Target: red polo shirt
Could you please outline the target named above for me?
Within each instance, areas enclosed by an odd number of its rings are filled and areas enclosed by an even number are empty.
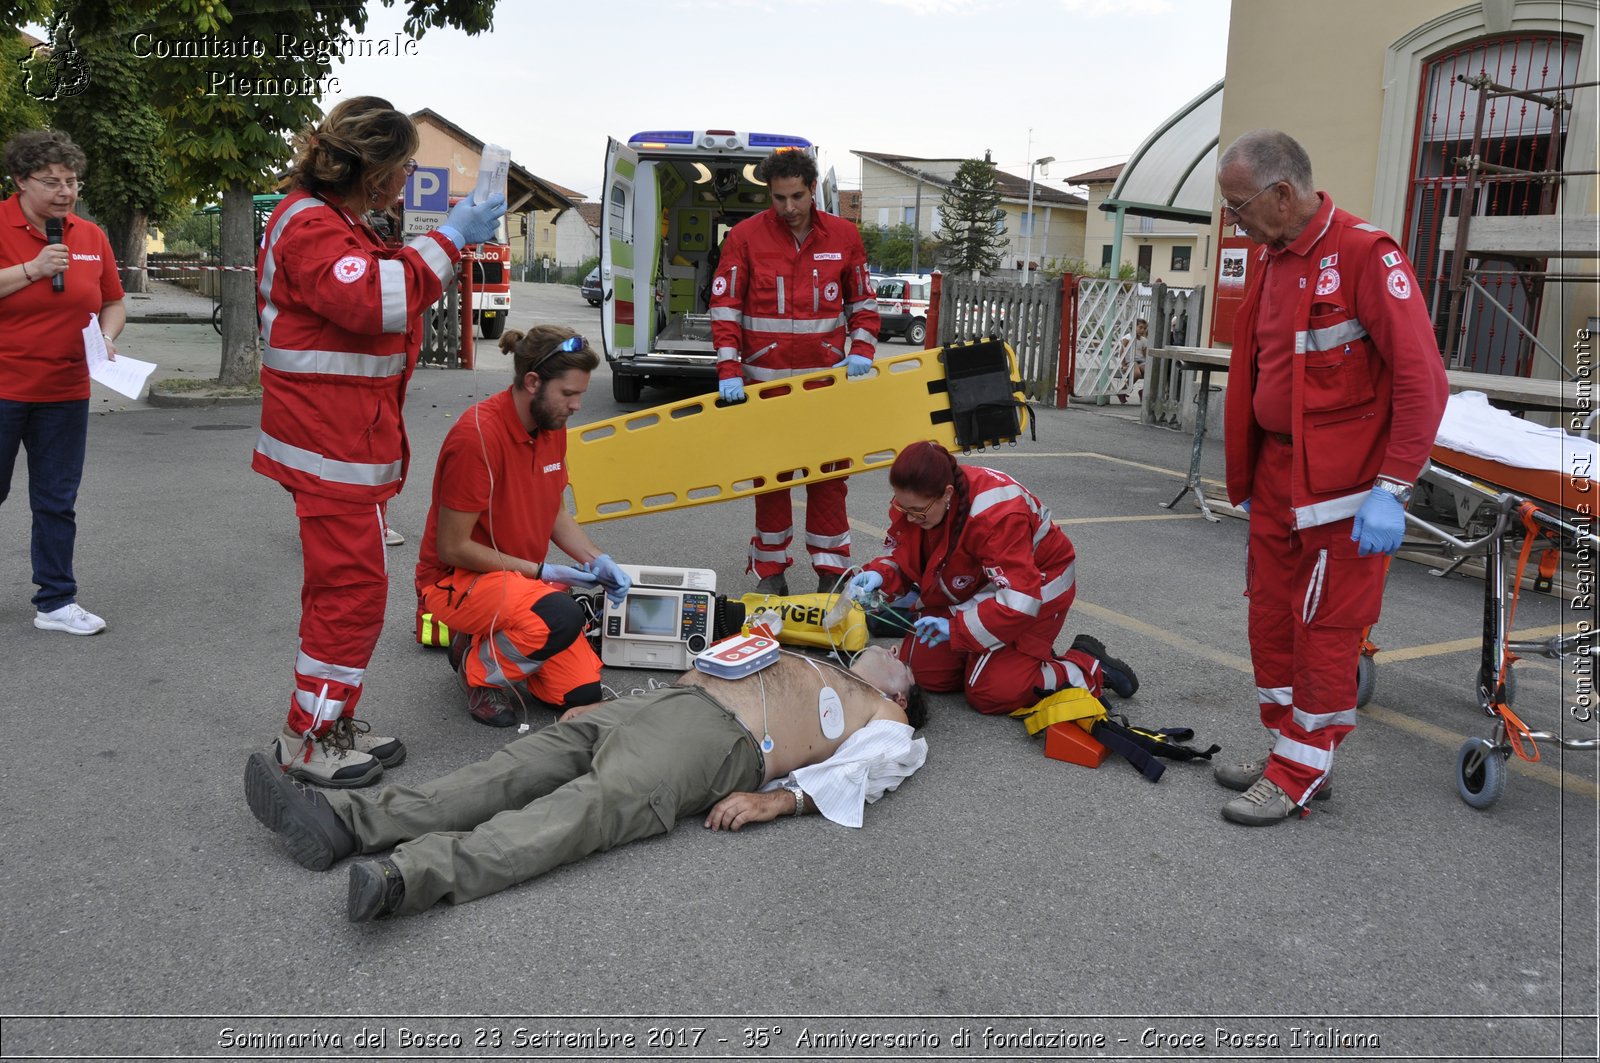
[[[120,300],[125,296],[109,242],[99,226],[71,214],[64,221],[63,241],[72,253],[63,291],[56,293],[45,277],[0,300],[0,399],[27,402],[58,402],[88,399],[90,388],[82,331],[104,304]],[[0,268],[31,262],[48,243],[44,233],[30,225],[17,196],[0,201]]]
[[[440,562],[437,545],[438,507],[480,514],[471,538],[506,555],[542,562],[548,551],[554,523],[561,510],[568,477],[564,461],[567,440],[565,431],[537,431],[531,436],[519,420],[510,388],[469,408],[447,434],[435,470],[432,499],[416,570],[416,584],[419,589],[434,583],[452,570]]]
[[[1302,288],[1315,273],[1308,270],[1305,259],[1329,225],[1334,207],[1331,197],[1323,196],[1321,206],[1296,239],[1280,250],[1267,249],[1266,269],[1256,321],[1257,355],[1257,377],[1253,403],[1256,421],[1265,431],[1288,435],[1293,430],[1291,396],[1297,312]]]

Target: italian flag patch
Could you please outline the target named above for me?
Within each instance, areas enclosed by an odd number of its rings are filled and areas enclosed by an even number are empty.
[[[1339,254],[1335,254],[1327,256],[1321,259],[1319,263],[1319,269],[1326,269],[1334,267],[1337,263]]]
[[[1383,256],[1381,261],[1384,267],[1392,268],[1397,266],[1401,263],[1402,257],[1398,250]]]

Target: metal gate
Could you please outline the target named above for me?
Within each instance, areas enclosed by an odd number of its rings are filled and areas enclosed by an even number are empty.
[[[1080,278],[1077,283],[1077,330],[1075,338],[1075,377],[1073,394],[1082,400],[1129,395],[1132,391],[1133,360],[1123,350],[1125,337],[1131,342],[1137,319],[1151,320],[1151,290],[1137,282],[1096,278]],[[1152,324],[1150,339],[1152,346],[1161,346],[1160,334]]]

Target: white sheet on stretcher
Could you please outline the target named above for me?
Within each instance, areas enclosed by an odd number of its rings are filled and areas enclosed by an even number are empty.
[[[1584,437],[1570,434],[1558,427],[1546,427],[1524,420],[1491,405],[1483,392],[1466,391],[1449,396],[1445,413],[1436,436],[1436,443],[1453,450],[1519,468],[1547,470],[1594,479],[1600,478],[1600,445]]]

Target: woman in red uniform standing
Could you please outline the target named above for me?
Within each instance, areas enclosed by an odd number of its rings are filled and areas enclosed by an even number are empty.
[[[102,229],[74,213],[87,158],[63,132],[36,130],[18,134],[5,144],[4,163],[18,193],[0,202],[0,503],[7,497],[18,449],[26,448],[31,509],[35,628],[87,636],[105,630],[105,620],[77,605],[77,585],[73,567],[76,533],[76,499],[85,463],[90,385],[83,334],[95,313],[110,357],[126,319],[122,288],[110,245]]]
[[[406,757],[399,739],[378,736],[354,717],[367,665],[381,630],[388,590],[384,505],[403,487],[409,455],[401,408],[421,344],[421,316],[453,276],[463,247],[495,236],[506,204],[499,194],[477,205],[466,199],[453,208],[444,224],[397,249],[386,248],[364,220],[368,210],[395,202],[414,166],[419,137],[409,117],[375,96],[341,101],[320,124],[298,137],[292,190],[269,219],[258,258],[258,307],[261,313],[263,406],[252,467],[286,487],[295,500],[304,564],[299,642],[287,721],[273,745],[279,767],[307,781],[331,787],[367,786]]]
[[[890,468],[892,522],[886,542],[892,552],[869,563],[848,584],[850,595],[859,599],[879,589],[892,599],[917,593],[919,618],[899,649],[921,687],[936,692],[964,690],[969,704],[982,713],[1004,713],[1035,703],[1046,693],[1077,686],[1098,697],[1106,685],[1123,698],[1133,695],[1139,682],[1129,666],[1108,656],[1099,640],[1081,634],[1063,655],[1053,649],[1075,595],[1075,551],[1068,537],[1052,522],[1048,508],[1014,479],[993,469],[962,465],[938,443],[922,442],[904,449]]]

